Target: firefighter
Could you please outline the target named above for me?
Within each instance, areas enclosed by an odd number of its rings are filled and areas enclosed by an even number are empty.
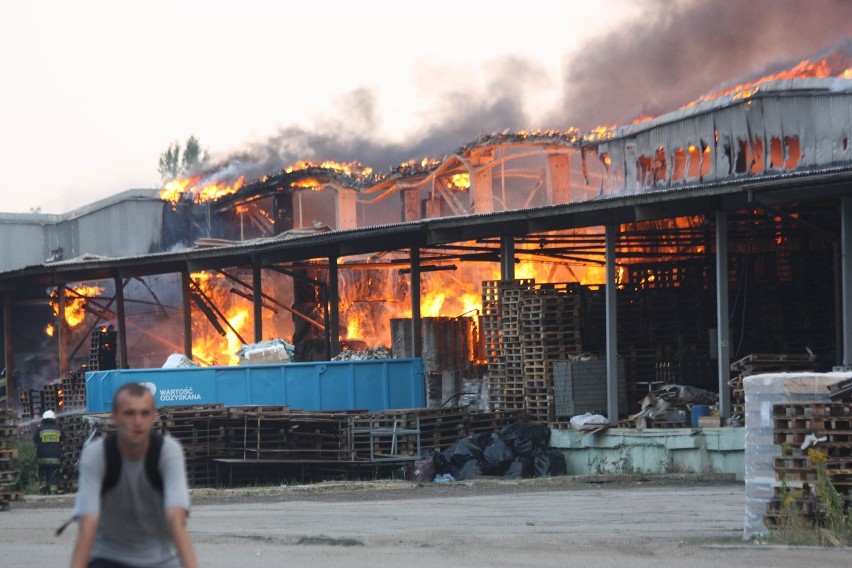
[[[51,494],[58,493],[59,487],[62,458],[62,443],[63,433],[57,423],[55,413],[48,409],[43,415],[41,422],[33,437],[37,452],[38,475],[42,494]]]

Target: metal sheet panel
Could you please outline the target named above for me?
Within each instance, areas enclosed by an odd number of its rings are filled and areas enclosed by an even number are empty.
[[[88,412],[110,412],[113,395],[120,385],[131,382],[147,383],[154,394],[157,406],[178,406],[219,403],[229,406],[258,405],[287,405],[294,409],[313,411],[364,409],[371,411],[423,407],[425,403],[423,362],[418,358],[403,359],[364,360],[225,367],[203,367],[158,369],[124,369],[86,373],[87,406]]]

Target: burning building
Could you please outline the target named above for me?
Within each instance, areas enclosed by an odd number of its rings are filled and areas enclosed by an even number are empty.
[[[158,195],[157,235],[147,248],[111,258],[83,257],[72,238],[62,247],[64,259],[2,272],[7,369],[26,365],[19,355],[55,346],[59,374],[80,363],[72,346],[88,337],[86,330],[107,322],[116,325],[120,367],[156,366],[172,351],[184,352],[201,364],[230,364],[239,345],[278,336],[294,342],[302,360],[332,357],[343,347],[389,345],[393,321],[411,321],[410,353],[423,353],[423,318],[472,318],[480,333],[457,371],[491,377],[495,402],[505,407],[531,400],[515,382],[535,375],[547,406],[547,371],[512,358],[514,348],[551,353],[547,338],[525,338],[534,331],[507,328],[530,301],[540,306],[531,320],[541,333],[557,332],[559,347],[541,361],[593,353],[615,366],[619,354],[623,360],[631,400],[664,369],[674,369],[680,382],[713,389],[727,382],[727,360],[754,351],[815,352],[829,365],[849,362],[852,341],[848,249],[852,179],[852,87],[848,59],[813,66],[792,76],[768,77],[659,117],[616,128],[485,134],[442,157],[408,162],[383,175],[357,163],[300,163],[253,180],[233,167],[174,181]],[[12,322],[29,320],[40,298],[31,290],[56,289],[56,316],[38,306],[39,335],[12,333]],[[69,298],[85,297],[83,330],[78,338],[64,316]],[[504,289],[517,298],[516,317],[504,312]],[[69,291],[82,284],[101,286],[97,294]],[[53,323],[56,333],[48,340],[41,330]],[[620,412],[610,399],[608,413]],[[125,245],[115,236],[114,251]],[[518,345],[506,342],[515,332]]]

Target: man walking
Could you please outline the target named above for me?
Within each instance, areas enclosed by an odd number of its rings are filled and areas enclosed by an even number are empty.
[[[158,417],[153,397],[147,388],[137,383],[121,385],[113,397],[111,417],[116,432],[87,444],[81,455],[79,483],[74,512],[79,530],[71,561],[71,568],[139,568],[146,567],[169,568],[197,568],[197,563],[186,525],[189,501],[183,453],[180,443],[168,435],[161,437],[151,431]]]
[[[48,409],[42,416],[42,421],[33,436],[33,441],[36,447],[36,453],[41,494],[53,494],[58,492],[59,488],[62,457],[62,443],[63,433],[57,423],[55,413]]]

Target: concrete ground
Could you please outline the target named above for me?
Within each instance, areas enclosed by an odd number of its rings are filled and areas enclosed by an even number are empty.
[[[401,566],[516,567],[545,567],[716,568],[733,565],[756,567],[848,566],[850,550],[757,545],[741,541],[745,501],[743,484],[726,482],[694,482],[622,481],[614,483],[589,483],[555,479],[530,483],[459,483],[444,485],[395,482],[219,491],[194,491],[190,529],[202,567],[239,568],[282,566],[397,568]],[[24,503],[14,502],[10,511],[0,513],[0,566],[67,566],[77,529],[73,525],[59,538],[53,532],[70,515],[71,498],[30,498]]]

